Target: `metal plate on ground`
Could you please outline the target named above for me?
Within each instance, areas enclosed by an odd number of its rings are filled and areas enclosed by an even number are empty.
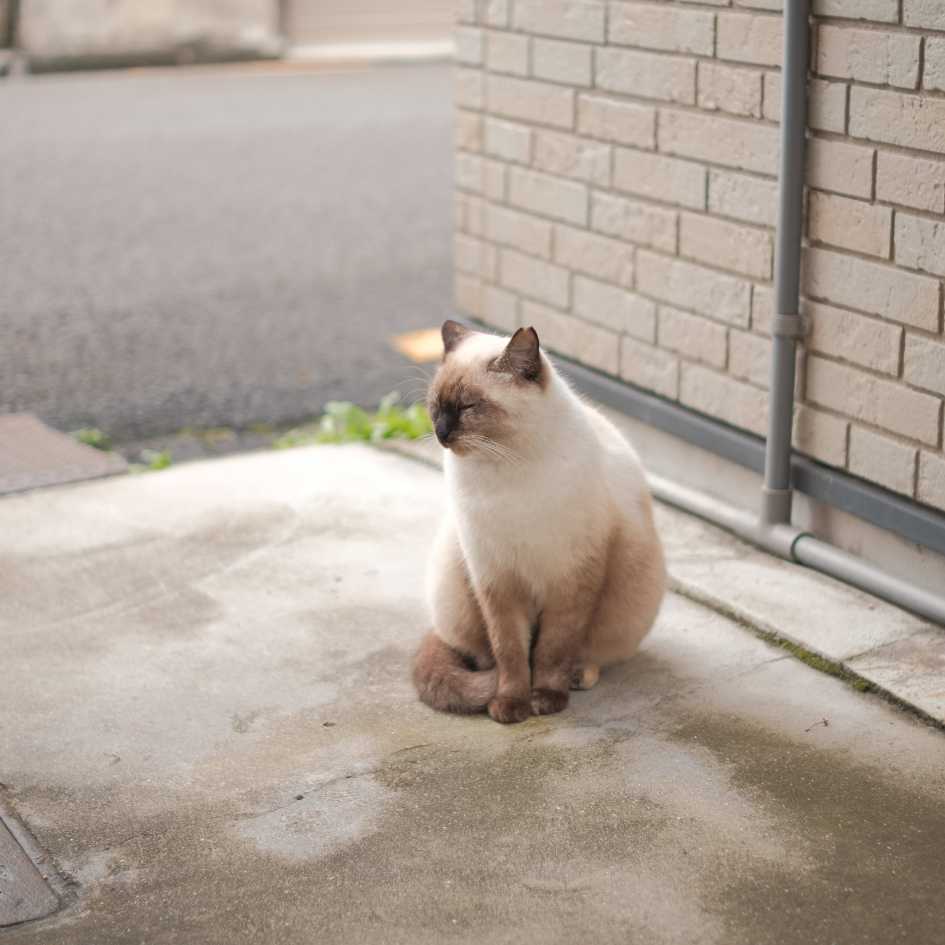
[[[127,467],[125,460],[116,454],[100,451],[77,442],[67,435],[51,429],[31,414],[0,415],[0,494],[12,493],[35,488],[101,477],[125,471]]]
[[[1,819],[0,822],[0,928],[49,915],[59,907],[58,897],[46,883],[38,870]]]

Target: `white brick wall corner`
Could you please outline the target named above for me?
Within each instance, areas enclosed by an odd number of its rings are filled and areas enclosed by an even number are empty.
[[[781,87],[782,0],[462,0],[457,36],[456,105],[455,297],[461,311],[506,331],[534,323],[547,347],[646,390],[753,433],[764,434],[770,347]],[[940,0],[813,0],[802,305],[808,332],[801,345],[794,445],[803,454],[945,511],[943,283],[945,262],[945,5]]]

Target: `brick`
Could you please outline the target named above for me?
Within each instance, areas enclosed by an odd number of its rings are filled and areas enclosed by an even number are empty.
[[[603,42],[605,38],[605,3],[594,0],[516,0],[514,14],[514,27],[527,33],[595,42]]]
[[[699,164],[655,154],[618,148],[615,152],[613,181],[614,189],[695,209],[704,209],[706,201],[706,169]]]
[[[554,246],[554,256],[555,262],[575,271],[629,288],[633,285],[634,253],[633,247],[622,242],[572,227],[557,225],[555,229]]]
[[[813,138],[808,141],[806,178],[809,186],[850,196],[870,198],[872,194],[873,158],[875,153],[873,149],[844,142]]]
[[[479,0],[480,6],[480,21],[489,26],[505,28],[509,23],[509,13],[511,4],[511,0]]]
[[[945,458],[922,451],[920,455],[916,498],[923,503],[945,510]]]
[[[597,49],[595,83],[597,87],[604,90],[664,101],[691,104],[695,104],[695,80],[696,66],[693,60],[651,53],[608,47]]]
[[[483,281],[495,282],[498,279],[499,251],[495,245],[485,242],[481,244],[480,255],[480,275]]]
[[[814,78],[808,78],[808,98],[807,121],[809,127],[815,130],[843,133],[846,129],[847,95],[846,83]],[[780,122],[781,100],[781,73],[769,72],[764,75],[764,100],[763,115],[767,120]]]
[[[621,340],[620,365],[620,375],[625,381],[669,399],[677,400],[679,388],[679,358],[665,351],[634,339],[624,336]]]
[[[724,327],[708,319],[666,306],[659,308],[657,335],[659,347],[681,354],[688,359],[708,364],[720,368],[724,368],[727,356],[727,333]]]
[[[509,249],[501,250],[499,268],[501,285],[528,297],[563,307],[567,306],[569,298],[569,273],[562,268]]]
[[[847,86],[841,82],[832,82],[811,78],[808,83],[808,124],[812,129],[841,133],[845,132],[847,111]]]
[[[898,383],[877,378],[861,370],[826,360],[818,356],[812,356],[807,359],[806,385],[806,399],[812,403],[831,409],[906,437],[937,446],[941,403],[938,398],[910,390]]]
[[[820,249],[811,249],[806,253],[804,270],[805,290],[811,296],[887,318],[892,321],[932,331],[938,331],[939,295],[939,283],[934,279],[901,271],[892,267]]]
[[[463,152],[455,154],[455,181],[458,188],[481,194],[483,185],[483,166],[481,157]]]
[[[917,456],[916,449],[854,425],[850,431],[849,458],[849,470],[853,473],[899,493],[912,496],[914,487]]]
[[[860,138],[945,154],[945,99],[899,93],[853,85],[850,94],[850,134]]]
[[[907,335],[905,348],[903,377],[905,381],[914,386],[922,388],[945,397],[945,344],[915,335]]]
[[[535,135],[533,165],[536,169],[550,173],[582,180],[606,187],[610,182],[611,145],[560,133],[537,131]]]
[[[655,338],[656,328],[656,307],[653,302],[623,288],[576,275],[573,284],[573,312],[580,317],[621,333],[626,333],[643,340],[652,342]]]
[[[814,409],[806,405],[800,404],[795,407],[792,442],[796,449],[805,454],[824,463],[841,468],[846,465],[847,453],[847,434],[849,422]]]
[[[481,283],[478,277],[459,272],[455,272],[454,277],[454,301],[459,311],[471,317],[478,317],[481,313]]]
[[[709,56],[713,55],[714,31],[714,17],[712,13],[646,3],[611,3],[608,36],[608,42],[638,47],[674,52],[693,53]]]
[[[770,234],[759,230],[709,216],[683,213],[680,220],[679,254],[723,269],[762,279],[769,279],[771,275],[773,248]]]
[[[520,163],[529,163],[531,159],[531,151],[532,133],[530,128],[491,118],[486,116],[483,129],[484,137],[483,148],[486,153],[498,158]]]
[[[507,166],[501,162],[483,158],[482,167],[482,194],[492,201],[502,202],[506,199],[507,185]]]
[[[774,127],[704,114],[664,110],[661,114],[658,129],[658,145],[660,150],[667,153],[751,171],[773,175],[777,173],[778,135]]]
[[[945,221],[916,216],[897,211],[895,221],[895,258],[898,265],[920,270],[945,277]]]
[[[534,39],[532,49],[532,72],[538,78],[579,86],[590,86],[592,82],[592,47],[576,43],[553,40]]]
[[[717,110],[748,117],[762,117],[762,72],[705,61],[698,63],[697,86],[697,102],[700,108],[707,110]]]
[[[457,149],[477,152],[482,150],[483,138],[483,119],[480,113],[457,110],[455,114],[454,135],[455,145]]]
[[[829,244],[888,259],[891,252],[892,214],[890,209],[866,202],[811,190],[808,200],[808,233],[812,240]]]
[[[903,22],[905,26],[945,31],[945,11],[940,0],[903,0]]]
[[[578,99],[578,132],[583,135],[611,142],[649,149],[655,148],[656,134],[656,108],[598,96],[580,95]]]
[[[737,378],[747,380],[759,387],[767,388],[769,384],[770,358],[771,340],[754,334],[732,330],[729,335],[729,350],[728,373]]]
[[[878,199],[918,209],[942,213],[945,208],[945,163],[927,160],[893,152],[880,150],[878,154],[876,178],[876,195]]]
[[[483,74],[479,69],[457,68],[454,71],[454,101],[457,107],[478,110],[482,109],[484,102],[484,95]]]
[[[843,18],[869,20],[879,22],[890,22],[894,23],[898,21],[898,0],[814,0],[813,11],[817,16],[829,16]]]
[[[585,224],[587,220],[589,199],[586,186],[576,182],[566,181],[535,172],[513,167],[510,171],[509,202],[513,205],[557,219],[574,223]]]
[[[552,225],[548,222],[534,217],[528,214],[493,205],[486,205],[484,213],[484,232],[487,239],[498,244],[518,249],[528,254],[550,259],[552,250]]]
[[[522,324],[534,326],[544,344],[552,350],[609,374],[616,375],[619,367],[620,338],[617,334],[606,329],[533,303],[525,303],[523,307]]]
[[[753,330],[767,335],[771,335],[771,327],[774,315],[774,295],[772,287],[759,286],[755,285],[752,290],[751,309],[751,326]]]
[[[896,376],[899,369],[900,351],[903,329],[899,326],[819,303],[805,301],[804,312],[810,327],[805,342],[810,350],[846,360],[870,369]]]
[[[455,195],[455,222],[458,230],[476,236],[481,236],[483,232],[482,218],[483,214],[483,199],[456,190]]]
[[[673,211],[637,201],[595,192],[592,196],[591,217],[591,228],[600,232],[636,244],[675,253],[676,249],[677,213]]]
[[[921,37],[916,35],[829,25],[823,25],[819,28],[817,40],[816,71],[821,75],[909,89],[915,89],[918,84]]]
[[[501,116],[569,129],[573,126],[574,110],[574,90],[540,82],[489,75],[486,82],[486,98],[489,110]]]
[[[523,76],[528,74],[529,57],[528,42],[528,37],[522,35],[503,32],[491,32],[487,34],[485,60],[487,68],[492,72],[513,74]]]
[[[684,363],[681,367],[681,375],[679,401],[685,405],[734,426],[762,435],[766,432],[767,397],[765,392],[705,367]]]
[[[481,295],[481,310],[482,316],[489,324],[509,332],[514,332],[519,326],[518,311],[519,303],[518,296],[492,285],[483,285]]]
[[[659,300],[738,326],[747,327],[749,319],[751,284],[732,276],[716,272],[688,262],[641,250],[637,253],[637,287],[640,292]]]
[[[783,40],[782,17],[736,13],[722,13],[718,15],[716,55],[719,59],[773,66],[779,66],[781,61]]]
[[[480,240],[458,233],[454,238],[454,262],[457,269],[468,274],[481,275],[481,257],[483,245]]]
[[[795,406],[792,443],[797,450],[815,459],[830,465],[841,468],[846,467],[848,450],[848,431],[851,425],[847,420],[825,413],[805,404],[799,404]]]
[[[460,27],[455,30],[454,35],[457,62],[473,65],[480,65],[483,60],[483,35],[481,29],[470,27]]]
[[[925,61],[923,75],[923,86],[927,89],[941,91],[945,91],[945,37],[927,37],[925,43]]]
[[[783,0],[733,0],[737,6],[754,9],[759,9],[777,12],[783,11]]]
[[[722,171],[713,169],[709,171],[708,208],[712,213],[737,219],[751,223],[774,226],[776,222],[777,208],[777,182],[728,171]]]

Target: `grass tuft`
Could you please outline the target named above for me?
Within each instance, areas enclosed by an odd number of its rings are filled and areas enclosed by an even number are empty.
[[[294,428],[275,440],[273,446],[278,449],[326,443],[375,442],[394,438],[415,440],[432,433],[432,425],[424,405],[418,402],[406,406],[400,405],[400,396],[396,391],[384,396],[376,411],[367,411],[352,403],[335,401],[327,403],[323,414],[317,421]]]

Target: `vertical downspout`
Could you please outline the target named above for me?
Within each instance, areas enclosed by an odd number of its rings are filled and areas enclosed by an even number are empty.
[[[792,498],[791,477],[791,451],[795,374],[795,346],[801,331],[799,304],[803,198],[809,27],[808,22],[809,0],[785,0],[780,147],[779,195],[775,257],[775,311],[772,334],[768,429],[766,445],[764,482],[760,517],[762,528],[790,523]]]

